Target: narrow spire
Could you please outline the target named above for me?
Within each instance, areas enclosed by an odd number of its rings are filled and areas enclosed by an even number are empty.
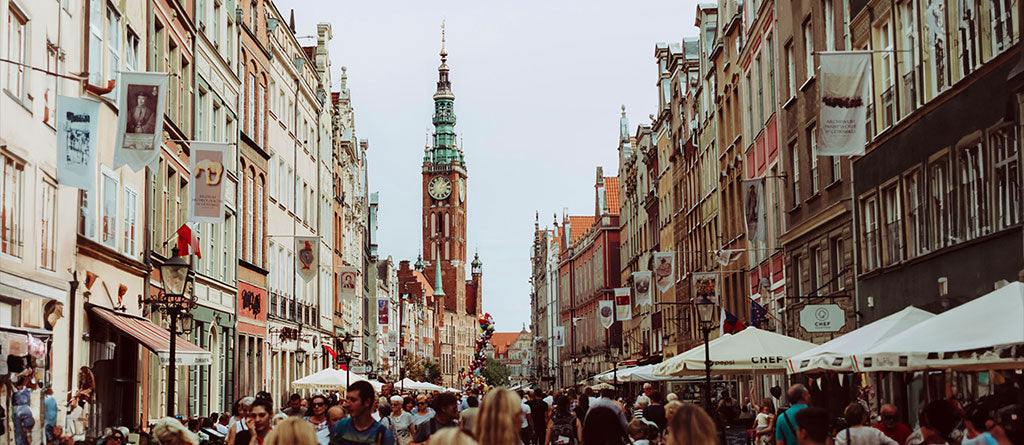
[[[447,54],[446,50],[445,27],[445,20],[443,20],[442,23],[441,27],[442,33],[442,44],[441,48],[440,55],[442,58],[442,62],[444,62],[446,58]]]
[[[444,296],[442,276],[441,269],[441,262],[439,252],[438,250],[436,253],[434,265],[435,267],[435,276],[434,291],[433,296]]]

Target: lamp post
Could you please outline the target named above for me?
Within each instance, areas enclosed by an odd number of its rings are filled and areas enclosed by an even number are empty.
[[[709,342],[710,331],[714,328],[713,321],[715,303],[705,296],[701,299],[694,302],[701,331],[703,335],[705,350],[705,377],[704,400],[705,408],[707,412],[711,412],[711,371],[712,363],[710,359]]]
[[[343,359],[346,366],[346,392],[350,384],[350,376],[351,372],[350,368],[350,364],[354,339],[351,335],[346,333],[346,334],[341,343],[342,349],[341,354]]]
[[[196,304],[195,295],[186,295],[187,285],[190,277],[191,263],[186,261],[179,256],[179,251],[176,247],[172,249],[171,256],[158,267],[163,290],[153,298],[145,299],[144,303],[148,304],[169,316],[168,330],[170,335],[168,372],[167,401],[167,416],[174,417],[174,403],[176,368],[176,338],[178,333],[177,326],[179,319],[186,320],[191,317],[190,311]]]

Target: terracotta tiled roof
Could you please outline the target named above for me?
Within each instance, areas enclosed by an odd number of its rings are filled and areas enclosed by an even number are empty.
[[[495,357],[507,355],[509,346],[511,346],[518,338],[521,332],[495,332],[491,337],[490,342],[494,347]]]
[[[314,46],[304,46],[302,48],[309,61],[312,62],[314,61],[314,54],[316,47]]]
[[[594,224],[595,216],[569,216],[570,228],[572,237],[571,242],[574,244],[584,236]]]
[[[434,290],[431,284],[430,285],[430,280],[426,278],[422,272],[414,269],[413,274],[417,282],[419,282],[426,292],[424,293],[427,295],[433,295]]]
[[[619,214],[619,179],[616,177],[605,177],[605,193],[607,205],[609,209],[609,214]]]

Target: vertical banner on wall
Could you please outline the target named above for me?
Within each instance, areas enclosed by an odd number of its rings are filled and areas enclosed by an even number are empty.
[[[97,165],[98,125],[99,102],[63,96],[57,96],[57,109],[57,177],[58,183],[90,192],[95,189]]]
[[[818,125],[819,137],[817,149],[820,156],[861,155],[865,154],[866,136],[867,97],[870,75],[871,51],[851,51],[833,52],[827,51],[819,53],[821,81],[821,100]]]
[[[223,194],[222,189],[224,174],[224,156],[228,144],[201,142],[193,142],[191,146],[190,169],[193,179],[193,184],[190,202],[190,221],[194,222],[217,223],[223,223]]]
[[[633,287],[636,292],[636,303],[638,306],[649,305],[651,304],[651,287],[652,275],[651,271],[640,271],[638,272],[633,272]]]
[[[377,321],[378,327],[387,326],[389,323],[389,299],[386,297],[377,297]]]
[[[763,197],[764,185],[764,177],[752,179],[744,179],[742,182],[742,191],[744,215],[748,241],[762,241],[764,238],[764,201]]]
[[[554,342],[556,347],[565,347],[565,326],[556,326],[555,329],[555,338]]]
[[[614,321],[614,302],[611,300],[600,300],[598,308],[598,314],[601,325],[606,329],[610,328]]]
[[[691,274],[693,282],[693,289],[692,293],[694,301],[699,301],[706,298],[716,304],[718,303],[717,287],[719,274],[716,272],[695,272]]]
[[[616,316],[615,320],[621,321],[633,319],[632,318],[631,288],[614,288],[614,297],[616,312]]]
[[[296,266],[296,270],[303,280],[308,282],[315,278],[319,270],[319,237],[295,237]]]
[[[659,290],[664,292],[671,288],[674,283],[674,277],[675,273],[674,268],[675,252],[655,252],[653,255],[655,281]]]
[[[115,147],[114,169],[127,165],[134,171],[138,171],[152,164],[159,157],[168,79],[168,73],[134,72],[122,72],[118,83],[120,93],[119,106],[118,130]]]
[[[356,290],[359,280],[359,269],[355,267],[339,267],[340,295],[345,298],[354,298],[356,295]]]

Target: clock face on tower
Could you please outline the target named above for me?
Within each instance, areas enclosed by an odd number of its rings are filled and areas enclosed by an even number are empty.
[[[442,200],[447,198],[451,194],[452,188],[452,183],[449,178],[442,176],[433,177],[428,184],[428,192],[431,197],[437,200]]]

